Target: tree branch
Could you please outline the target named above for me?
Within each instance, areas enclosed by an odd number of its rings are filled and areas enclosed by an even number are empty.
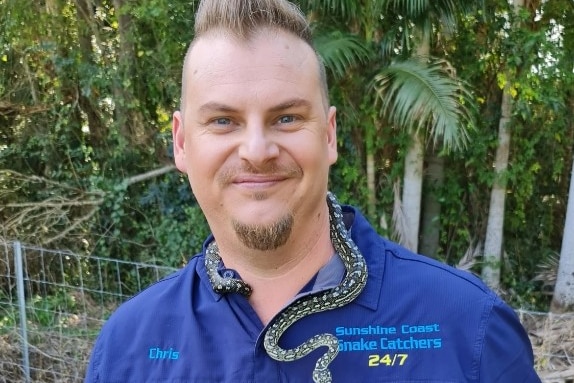
[[[151,178],[154,178],[162,175],[172,171],[176,169],[175,165],[167,165],[161,168],[156,169],[149,171],[145,173],[134,176],[128,178],[123,181],[127,186],[147,180]]]

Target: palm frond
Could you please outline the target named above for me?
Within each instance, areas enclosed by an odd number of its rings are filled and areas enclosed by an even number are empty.
[[[314,43],[319,54],[322,58],[327,68],[330,69],[337,78],[343,77],[349,69],[370,60],[371,56],[370,50],[364,44],[361,39],[354,35],[334,31],[328,34],[321,34]]]
[[[386,6],[392,8],[395,12],[399,13],[408,18],[417,18],[422,15],[426,15],[431,17],[442,18],[449,18],[453,19],[457,17],[457,15],[464,14],[472,11],[475,9],[479,9],[483,6],[484,0],[404,0],[383,0],[382,2],[386,4]]]
[[[552,253],[546,257],[541,260],[537,266],[537,270],[536,274],[532,280],[542,282],[543,290],[548,290],[553,291],[557,280],[558,271],[559,267],[560,255],[557,253]]]
[[[427,35],[432,33],[432,25],[438,23],[450,33],[453,33],[456,29],[460,18],[476,10],[484,7],[484,0],[383,0],[379,0],[390,10],[400,15],[415,25],[423,34]]]
[[[480,241],[476,243],[473,241],[471,241],[465,253],[455,266],[458,269],[464,270],[470,272],[472,268],[477,262],[477,258],[479,258],[482,252],[482,244]]]
[[[448,65],[443,61],[437,61],[427,64],[419,59],[414,58],[408,60],[395,62],[385,68],[375,77],[373,86],[377,94],[377,98],[381,103],[381,113],[390,121],[399,127],[410,129],[417,132],[422,129],[435,143],[441,140],[446,149],[465,147],[468,139],[468,127],[472,121],[471,109],[473,104],[471,93],[464,83],[448,71]]]
[[[397,11],[406,14],[403,16],[412,17],[416,17],[424,13],[429,7],[429,0],[388,0],[388,5]]]
[[[361,6],[356,0],[300,0],[299,3],[304,10],[311,10],[319,12],[320,14],[340,17],[344,20],[353,20],[360,16]]]

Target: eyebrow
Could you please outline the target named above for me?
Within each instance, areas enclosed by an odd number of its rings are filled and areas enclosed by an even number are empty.
[[[311,104],[308,100],[300,98],[294,98],[289,100],[288,100],[277,105],[272,107],[270,110],[272,112],[276,112],[295,107],[298,107],[311,108]]]
[[[220,112],[224,112],[229,113],[236,112],[237,110],[225,104],[220,103],[216,102],[209,102],[205,104],[204,104],[199,107],[199,112],[202,113],[213,112],[215,111]]]
[[[270,112],[279,112],[291,108],[298,107],[311,108],[311,104],[308,100],[300,98],[293,98],[280,103],[274,106],[269,109]],[[228,105],[222,103],[216,102],[209,102],[204,104],[199,107],[199,112],[202,113],[216,112],[233,113],[237,112],[238,110]]]

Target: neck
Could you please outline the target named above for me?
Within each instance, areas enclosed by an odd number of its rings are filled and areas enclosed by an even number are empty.
[[[308,282],[329,260],[334,252],[330,237],[330,229],[328,213],[326,208],[318,217],[318,221],[313,225],[307,225],[303,228],[295,227],[288,242],[276,250],[270,251],[260,251],[245,248],[242,244],[233,243],[226,241],[217,241],[222,259],[226,267],[236,269],[244,281],[252,287],[253,291],[249,299],[251,304],[263,323],[267,324]],[[308,228],[315,227],[315,231]]]
[[[252,287],[253,291],[249,299],[249,301],[261,320],[263,324],[267,324],[282,308],[288,304],[314,276],[322,266],[326,264],[332,255],[334,250],[331,248],[328,252],[324,251],[309,255],[292,262],[288,265],[284,265],[283,270],[274,270],[273,274],[267,275],[260,273],[251,273],[247,271],[244,279]]]

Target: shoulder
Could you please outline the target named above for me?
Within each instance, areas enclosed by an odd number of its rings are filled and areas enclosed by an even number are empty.
[[[355,215],[352,226],[351,236],[365,257],[372,273],[384,275],[384,281],[396,284],[408,284],[410,290],[415,290],[431,288],[436,289],[448,289],[450,293],[461,294],[471,293],[492,296],[492,291],[476,276],[466,271],[457,269],[439,261],[413,252],[379,235],[363,216],[356,210],[350,210]]]
[[[528,336],[513,309],[475,275],[413,252],[380,236],[361,215],[356,213],[352,228],[352,237],[366,258],[369,269],[369,284],[367,288],[371,296],[378,296],[376,308],[387,316],[411,323],[421,320],[425,323],[437,323],[445,349],[449,346],[456,348],[456,355],[466,355],[470,363],[467,372],[475,381],[494,382],[540,382],[534,371],[532,350]]]
[[[461,270],[432,258],[417,254],[394,243],[383,239],[385,243],[386,266],[390,269],[398,273],[405,269],[409,270],[412,277],[417,279],[421,283],[427,283],[448,288],[463,288],[463,290],[452,290],[457,294],[468,291],[478,294],[485,294],[491,296],[496,296],[484,283],[479,277],[465,270]]]
[[[95,342],[86,375],[86,382],[98,381],[100,375],[105,375],[112,370],[116,372],[129,367],[130,360],[135,360],[147,352],[149,341],[160,336],[175,323],[184,322],[184,317],[189,311],[191,287],[197,279],[196,272],[198,257],[193,257],[185,267],[154,283],[120,305],[113,313],[104,324]]]
[[[164,313],[172,313],[178,316],[178,312],[188,306],[192,286],[197,280],[196,268],[199,256],[190,259],[189,263],[181,269],[152,284],[121,304],[113,313],[106,322],[103,327],[100,334],[100,338],[105,338],[109,336],[115,337],[120,335],[116,333],[117,329],[121,329],[121,333],[128,337],[130,332],[134,331],[138,331],[145,327],[153,324],[157,318],[162,318]],[[137,326],[133,325],[137,322]]]
[[[356,214],[353,224],[352,236],[366,260],[368,268],[368,280],[366,292],[372,307],[388,308],[389,302],[393,302],[392,311],[399,315],[403,312],[408,312],[412,316],[431,319],[438,323],[447,324],[453,331],[472,330],[476,340],[480,341],[490,320],[500,320],[491,315],[497,305],[511,311],[503,301],[476,276],[466,271],[457,269],[434,259],[417,254],[401,246],[378,235],[361,214]]]

